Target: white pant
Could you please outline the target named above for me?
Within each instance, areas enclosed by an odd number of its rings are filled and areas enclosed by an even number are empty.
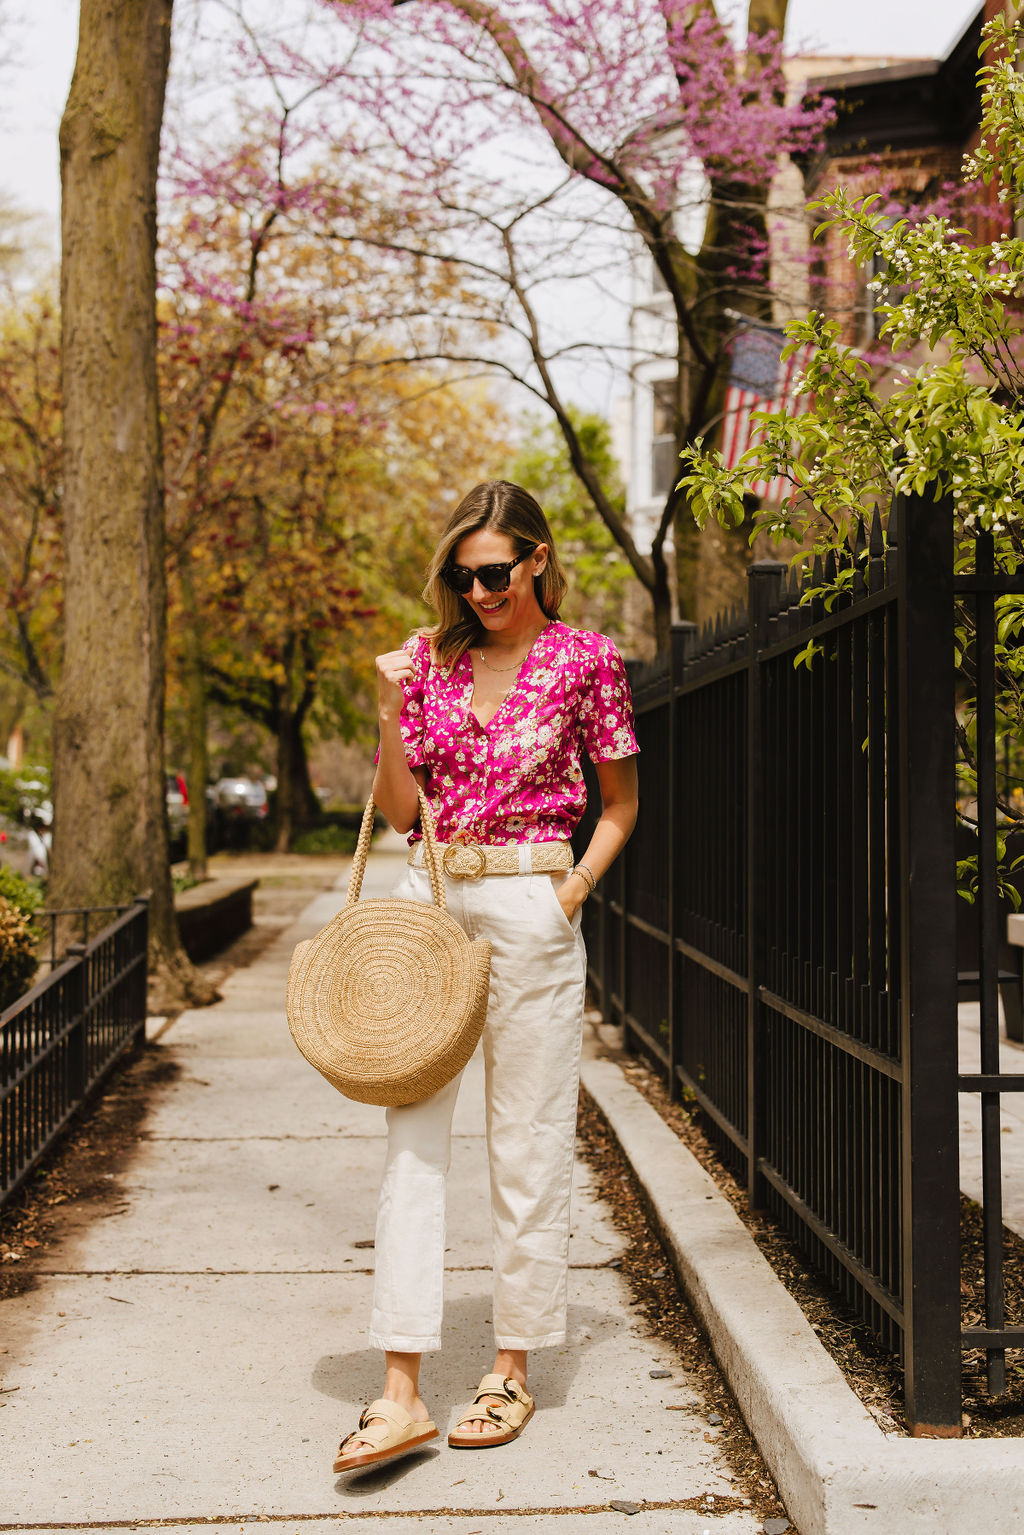
[[[493,1244],[493,1319],[497,1348],[529,1349],[561,1343],[565,1338],[570,1194],[575,1135],[586,962],[578,915],[570,926],[554,892],[566,874],[489,875],[473,880],[446,879],[448,911],[471,938],[487,938],[492,944],[489,1008],[483,1036]],[[460,1077],[427,1100],[387,1111],[388,1142],[375,1239],[375,1281],[370,1346],[404,1352],[420,1352],[440,1348],[446,1227],[446,1179],[450,1161],[451,1126]],[[392,895],[429,903],[431,895],[427,872],[410,867]]]

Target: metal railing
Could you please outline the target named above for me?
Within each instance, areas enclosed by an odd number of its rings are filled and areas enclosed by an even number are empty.
[[[114,917],[132,909],[131,902],[111,905],[87,907],[41,908],[32,915],[33,925],[45,923],[47,928],[47,936],[41,947],[40,963],[54,969],[58,962],[58,951],[65,953],[70,942],[89,943],[90,927],[94,928],[98,919]],[[76,933],[75,938],[69,939],[67,933]]]
[[[139,900],[87,943],[70,944],[62,961],[0,1016],[0,1206],[16,1192],[74,1114],[121,1054],[145,1033],[148,908],[145,900]]]
[[[1024,1089],[1024,1077],[999,1074],[995,893],[994,596],[1024,590],[1024,577],[992,573],[990,541],[979,539],[975,572],[954,574],[951,504],[897,498],[884,537],[879,517],[862,533],[849,589],[828,611],[774,561],[750,568],[747,613],[732,613],[699,635],[694,625],[675,626],[670,657],[631,669],[640,747],[641,809],[634,838],[584,910],[592,983],[607,1021],[624,1025],[626,1043],[665,1073],[671,1094],[694,1098],[723,1157],[746,1183],[752,1205],[769,1208],[810,1260],[904,1362],[907,1416],[918,1432],[959,1433],[961,1349],[1024,1347],[1024,1327],[1006,1327],[1001,1304],[999,1094]],[[954,602],[976,603],[979,731],[980,931],[981,1071],[959,1076],[957,1053]],[[958,1090],[983,1094],[988,1306],[986,1327],[960,1329]],[[834,564],[809,576],[809,589],[836,575]]]
[[[988,1387],[996,1395],[1006,1388],[1005,1348],[1024,1348],[1024,1318],[1009,1324],[1005,1315],[1001,1093],[1024,1091],[1024,1074],[1004,1072],[1000,1058],[999,990],[1000,986],[999,951],[1003,915],[998,891],[997,760],[997,602],[1000,597],[1024,595],[1024,570],[1011,575],[995,570],[992,534],[981,534],[976,541],[974,571],[959,570],[952,581],[956,599],[973,612],[973,653],[965,659],[975,706],[977,903],[972,910],[978,957],[977,994],[980,1004],[979,1051],[972,1069],[958,1075],[958,1092],[980,1094],[983,1222],[984,1323],[963,1328],[964,1347],[986,1351]],[[1020,1038],[1019,1017],[1007,1029],[1008,1037]]]

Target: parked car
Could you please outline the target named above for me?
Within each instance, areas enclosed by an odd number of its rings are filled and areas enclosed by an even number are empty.
[[[166,802],[171,861],[183,859],[187,854],[189,808],[190,802],[187,781],[182,773],[171,771],[166,774]],[[208,853],[215,852],[222,843],[222,824],[213,785],[207,785],[205,792],[206,806],[206,847]]]
[[[9,818],[0,818],[0,864],[8,866],[21,876],[47,877],[50,843],[50,831],[32,824],[23,824]]]
[[[168,831],[172,858],[183,856],[187,834],[189,797],[185,778],[181,773],[169,772],[166,776],[166,787],[165,798],[167,813]]]
[[[243,776],[232,776],[219,779],[213,789],[214,801],[218,810],[227,818],[258,822],[264,820],[269,812],[267,789],[263,781]]]
[[[265,821],[269,813],[267,786],[260,780],[243,775],[224,775],[212,786],[212,799],[217,836],[222,845],[237,849],[250,845],[251,834],[256,826]]]
[[[7,814],[0,815],[0,864],[7,866],[22,876],[46,877],[48,873],[53,813],[48,770],[40,766],[13,767],[7,758],[0,756],[0,770],[9,781],[5,798]]]
[[[21,801],[22,814],[27,823],[38,828],[46,828],[52,826],[53,816],[53,807],[49,795],[50,791],[48,778],[32,777],[27,778],[21,777],[16,780],[16,785]]]
[[[0,755],[0,773],[10,778],[17,797],[20,809],[20,819],[38,829],[52,826],[53,809],[50,797],[50,777],[48,769],[40,765],[28,765],[15,769],[8,758]]]

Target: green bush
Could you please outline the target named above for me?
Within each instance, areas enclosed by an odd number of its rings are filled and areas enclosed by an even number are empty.
[[[331,808],[323,811],[321,817],[320,824],[347,828],[358,833],[365,807],[363,803],[356,804],[333,804]]]
[[[23,877],[6,865],[0,865],[0,899],[4,900],[28,919],[43,905],[44,896],[42,883],[35,879]]]
[[[31,765],[20,770],[0,769],[0,814],[18,821],[26,809],[34,811],[51,798],[51,785],[49,769],[40,765]]]
[[[0,897],[0,1011],[4,1010],[20,997],[31,983],[37,968],[34,938],[28,918],[10,900]]]
[[[349,855],[354,851],[357,839],[357,831],[337,825],[327,824],[301,834],[294,842],[292,851],[302,854],[340,854]]]
[[[247,823],[247,832],[242,835],[246,838],[241,845],[251,851],[258,852],[272,852],[276,843],[277,829],[271,817],[261,820]]]

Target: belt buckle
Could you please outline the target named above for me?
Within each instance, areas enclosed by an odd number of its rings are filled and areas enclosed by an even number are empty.
[[[478,878],[486,871],[486,855],[482,846],[474,841],[467,831],[459,828],[446,846],[442,859],[443,871],[453,878]],[[471,855],[476,861],[474,866],[468,869],[458,867],[458,861],[462,852]]]

